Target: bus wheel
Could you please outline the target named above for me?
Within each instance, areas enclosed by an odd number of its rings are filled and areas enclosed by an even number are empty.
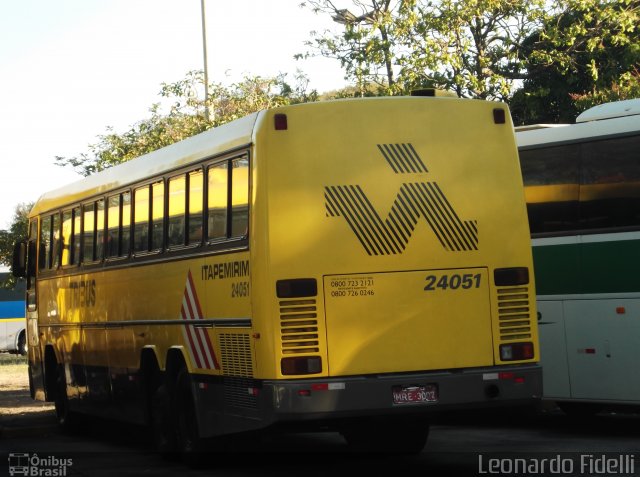
[[[341,433],[352,451],[357,452],[402,454],[409,455],[419,454],[426,444],[429,432],[429,424],[419,419],[415,421],[385,422],[356,422],[343,429]]]
[[[22,331],[19,336],[17,346],[17,353],[20,355],[24,356],[26,355],[28,350],[26,338],[26,332]]]
[[[153,394],[151,402],[151,421],[154,440],[157,449],[165,458],[172,459],[176,457],[177,445],[176,434],[174,424],[175,419],[171,419],[172,412],[169,393],[165,385],[160,385]]]
[[[193,466],[200,466],[203,462],[203,452],[205,449],[205,439],[200,437],[196,411],[191,386],[191,380],[188,371],[183,367],[179,372],[177,376],[175,391],[175,410],[177,418],[177,439],[178,447],[181,452],[186,463]]]
[[[55,400],[54,398],[56,416],[59,424],[63,429],[68,431],[73,429],[75,423],[74,416],[70,410],[66,389],[66,381],[63,365],[58,365],[57,370],[56,381]]]

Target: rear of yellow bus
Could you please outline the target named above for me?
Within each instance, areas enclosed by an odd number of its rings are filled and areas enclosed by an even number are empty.
[[[317,421],[336,425],[353,445],[369,441],[419,449],[425,443],[429,417],[440,411],[531,403],[542,395],[531,250],[521,177],[509,111],[504,104],[433,97],[407,97],[336,101],[265,111],[256,126],[253,171],[253,201],[251,242],[256,378],[262,380],[262,413],[266,422]]]

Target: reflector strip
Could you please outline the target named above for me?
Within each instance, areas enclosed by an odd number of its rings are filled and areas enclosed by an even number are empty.
[[[250,396],[258,396],[259,394],[259,388],[255,388],[251,387],[247,389]]]
[[[185,325],[183,329],[183,334],[192,363],[198,368],[203,369],[220,369],[219,365],[215,355],[211,341],[206,329],[196,327],[192,325]],[[189,270],[187,277],[181,310],[181,315],[182,319],[188,322],[196,322],[203,319],[203,314],[196,294],[191,271]]]
[[[483,376],[483,381],[496,380],[500,379],[499,378],[499,374],[497,373],[484,373]]]

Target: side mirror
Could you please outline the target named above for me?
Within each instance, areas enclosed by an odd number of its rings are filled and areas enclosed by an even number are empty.
[[[31,240],[28,242],[27,259],[27,273],[29,277],[36,277],[36,266],[37,262],[36,249],[36,244],[35,240]]]
[[[25,278],[27,274],[27,246],[26,242],[18,242],[14,244],[12,267],[12,272],[15,277],[20,278]]]

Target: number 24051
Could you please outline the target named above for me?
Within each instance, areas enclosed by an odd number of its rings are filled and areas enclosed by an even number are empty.
[[[425,291],[435,291],[438,289],[445,290],[450,289],[455,290],[460,288],[464,289],[479,288],[481,281],[481,274],[465,274],[461,275],[459,274],[445,275],[447,274],[439,276],[433,275],[427,275],[426,280],[427,284],[424,288]]]

